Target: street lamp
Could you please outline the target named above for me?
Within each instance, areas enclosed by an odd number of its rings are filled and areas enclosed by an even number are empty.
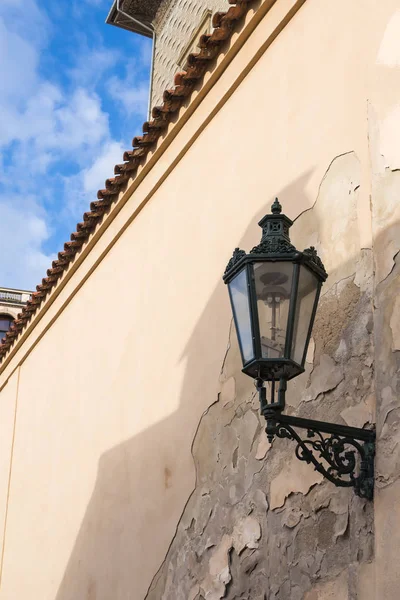
[[[243,365],[243,372],[254,379],[260,396],[261,413],[266,419],[266,432],[271,443],[275,436],[296,441],[296,455],[299,459],[313,464],[316,469],[336,485],[344,487],[354,487],[356,494],[369,499],[373,497],[375,440],[375,430],[357,428],[296,417],[284,414],[287,381],[304,372],[304,366],[322,285],[328,276],[314,246],[300,252],[290,243],[289,230],[293,222],[281,212],[282,208],[277,198],[270,212],[259,223],[263,230],[261,242],[248,253],[236,248],[224,274],[224,282],[228,285],[231,304]],[[302,439],[294,428],[306,429],[306,439]],[[266,381],[269,389],[268,398]]]

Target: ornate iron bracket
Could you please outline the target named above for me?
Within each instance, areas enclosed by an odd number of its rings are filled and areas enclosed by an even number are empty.
[[[260,394],[261,411],[267,422],[266,432],[271,443],[275,437],[292,440],[296,443],[295,454],[298,459],[314,466],[317,471],[337,486],[344,487],[353,487],[356,495],[369,500],[373,500],[374,481],[375,429],[364,429],[291,416],[282,414],[286,384],[282,381],[283,389],[279,389],[278,402],[266,403],[266,388],[258,386]],[[300,435],[295,429],[301,429],[306,431],[306,435]]]

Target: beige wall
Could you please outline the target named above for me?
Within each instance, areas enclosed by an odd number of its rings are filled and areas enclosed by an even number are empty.
[[[5,387],[2,389],[0,407],[0,542],[3,554],[4,548],[4,531],[6,520],[6,516],[9,490],[10,472],[16,408],[16,404],[18,384],[18,369],[9,379]]]
[[[306,0],[305,4],[278,0],[228,66],[245,37],[236,35],[227,57],[207,79],[209,92],[179,132],[179,122],[154,153],[152,169],[143,168],[130,198],[124,196],[89,244],[91,251],[78,257],[49,299],[46,310],[0,372],[0,414],[5,414],[1,444],[6,446],[1,466],[0,509],[3,515],[8,486],[7,458],[13,435],[17,371],[20,364],[18,399],[0,593],[1,600],[142,599],[175,538],[159,579],[163,588],[150,598],[198,599],[201,588],[208,600],[225,594],[224,572],[236,582],[235,565],[226,563],[230,548],[236,548],[234,525],[246,516],[236,512],[247,492],[266,491],[268,504],[253,510],[257,522],[243,547],[274,550],[280,534],[305,544],[303,571],[309,556],[321,555],[322,572],[295,577],[296,562],[288,549],[279,565],[269,564],[271,598],[330,598],[336,586],[344,600],[358,587],[360,600],[397,598],[398,574],[391,568],[391,588],[384,582],[398,535],[389,546],[382,511],[398,503],[395,467],[379,480],[376,522],[379,554],[376,591],[370,582],[372,506],[320,481],[311,470],[301,476],[289,450],[268,452],[264,485],[253,478],[260,466],[257,445],[245,442],[261,434],[252,405],[252,382],[240,373],[233,334],[224,372],[220,375],[229,340],[230,310],[221,275],[235,245],[250,248],[259,240],[257,221],[269,208],[270,201],[278,194],[287,214],[296,220],[292,238],[297,246],[317,245],[329,273],[315,345],[306,376],[291,391],[291,408],[363,426],[374,410],[371,332],[373,288],[371,210],[374,218],[373,236],[380,253],[374,255],[380,283],[389,275],[398,246],[396,209],[385,204],[398,196],[396,138],[391,137],[392,127],[398,127],[399,49],[396,36],[385,42],[398,2]],[[220,489],[212,465],[226,458],[213,455],[223,433],[244,440],[238,456],[253,456],[243,472],[232,472],[221,490],[224,534],[215,526],[210,555],[205,551],[200,572],[189,550],[183,558],[176,547],[181,530],[191,530],[185,505],[200,498],[196,518],[202,522],[204,488]],[[130,299],[122,317],[110,328],[104,286]],[[391,358],[390,387],[396,377],[397,341],[389,349],[378,331],[376,340],[381,370]],[[242,402],[249,404],[245,424],[228,429]],[[345,326],[329,331],[329,323],[351,307]],[[215,416],[210,430],[199,428],[204,410]],[[265,5],[254,15],[250,11],[245,32],[250,33]],[[274,39],[291,7],[300,9]],[[280,524],[298,511],[303,512],[295,526]],[[181,570],[179,587],[169,566],[178,563]],[[378,402],[388,383],[377,379]],[[250,483],[241,496],[238,487],[244,476]],[[318,529],[318,547],[306,546]],[[398,410],[395,391],[390,411]],[[261,571],[257,590],[266,584]],[[225,405],[232,413],[219,417]],[[182,110],[180,124],[191,112]],[[332,529],[328,542],[323,533]]]

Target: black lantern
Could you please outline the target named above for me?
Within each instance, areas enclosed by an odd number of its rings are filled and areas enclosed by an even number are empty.
[[[259,223],[263,230],[261,242],[248,254],[237,248],[224,274],[224,280],[228,285],[243,364],[243,372],[254,378],[260,378],[265,381],[288,380],[302,373],[320,292],[321,287],[327,276],[322,263],[313,247],[301,252],[297,251],[290,241],[289,232],[292,221],[286,216],[281,214],[281,206],[276,198],[272,208],[272,213],[265,216]]]
[[[287,381],[303,373],[305,361],[322,285],[328,276],[314,246],[300,252],[291,244],[289,233],[292,221],[282,213],[280,202],[276,198],[271,210],[259,223],[263,230],[261,242],[248,253],[236,248],[227,266],[223,279],[228,286],[234,319],[243,365],[243,372],[255,379],[260,395],[261,411],[267,422],[266,432],[271,442],[277,436],[295,440],[298,445],[296,454],[300,459],[314,464],[315,468],[337,485],[354,487],[358,495],[371,498],[373,490],[373,464],[375,435],[373,430],[353,428],[284,415]],[[303,441],[292,427],[307,429],[308,440]],[[328,463],[327,467],[315,457],[314,450]],[[323,438],[322,433],[332,434],[330,438]],[[267,401],[267,381],[269,388],[269,397]]]

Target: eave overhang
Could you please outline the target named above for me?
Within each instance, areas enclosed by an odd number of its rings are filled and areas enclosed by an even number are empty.
[[[147,37],[152,37],[152,24],[162,0],[114,0],[106,20],[107,23]]]

